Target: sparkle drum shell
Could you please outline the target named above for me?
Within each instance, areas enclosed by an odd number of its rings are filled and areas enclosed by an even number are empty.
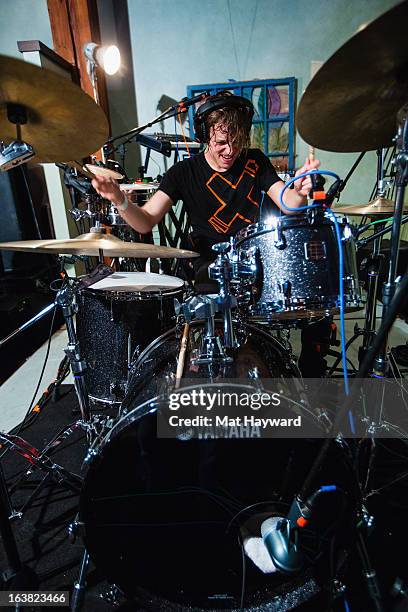
[[[184,282],[180,278],[150,273],[134,272],[116,272],[108,277],[81,291],[78,297],[78,311],[76,320],[77,332],[82,358],[86,360],[87,367],[85,378],[91,400],[104,403],[120,403],[124,398],[131,364],[152,340],[174,325],[174,298],[183,299]]]
[[[245,315],[251,320],[262,322],[279,319],[289,319],[308,318],[336,313],[339,305],[339,265],[338,248],[334,225],[329,218],[322,219],[313,224],[309,223],[305,215],[298,215],[274,218],[269,223],[260,223],[249,226],[236,235],[234,248],[237,260],[237,276],[240,288],[241,302]],[[355,242],[348,224],[340,224],[344,262],[344,274],[343,279],[346,311],[360,308],[360,289],[359,285]],[[246,268],[246,275],[240,272],[241,268]]]

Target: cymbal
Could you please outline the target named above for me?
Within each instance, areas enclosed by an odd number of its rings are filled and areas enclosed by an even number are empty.
[[[34,147],[35,155],[33,161],[45,163],[54,162],[65,162],[85,157],[99,149],[108,137],[108,121],[103,111],[88,94],[70,80],[52,71],[15,58],[0,55],[0,136],[7,144],[17,138],[16,126],[7,119],[7,103],[21,104],[27,111],[27,123],[21,126],[21,139]]]
[[[393,216],[395,207],[394,201],[380,197],[375,198],[377,199],[371,200],[368,204],[360,205],[345,205],[333,207],[332,211],[348,215],[352,215],[374,217],[381,215]],[[404,204],[403,212],[408,212],[408,204]]]
[[[125,184],[123,183],[118,185],[121,191],[129,192],[134,191],[138,191],[155,190],[159,187],[158,183],[127,183]]]
[[[94,175],[98,177],[106,177],[111,178],[117,180],[121,180],[124,176],[118,172],[106,167],[102,166],[95,165],[89,164],[85,164],[83,167]]]
[[[396,112],[408,101],[408,74],[406,68],[408,61],[408,51],[406,27],[408,16],[408,1],[405,0],[367,25],[364,26],[329,58],[317,72],[306,89],[300,101],[297,114],[297,127],[302,138],[309,144],[324,150],[339,152],[356,152],[372,150],[391,146],[397,130]]]
[[[93,232],[89,232],[72,239],[60,240],[31,240],[0,243],[0,250],[25,251],[32,251],[37,253],[60,254],[71,254],[89,256],[98,256],[101,249],[103,252],[104,256],[113,257],[160,258],[190,258],[199,257],[198,253],[188,250],[150,244],[126,242],[112,235]]]

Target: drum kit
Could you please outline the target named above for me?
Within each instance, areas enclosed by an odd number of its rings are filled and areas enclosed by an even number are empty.
[[[347,521],[370,522],[359,500],[345,502],[338,491],[325,508],[343,507],[341,520],[325,524],[325,542],[315,525],[306,536],[298,536],[300,516],[304,522],[318,492],[308,497],[317,477],[336,482],[339,491],[349,489],[352,477],[343,464],[338,473],[322,465],[327,453],[348,454],[347,442],[340,436],[327,441],[314,461],[315,445],[305,439],[300,446],[281,440],[195,438],[188,429],[170,441],[157,438],[156,421],[167,410],[169,397],[176,390],[199,387],[208,392],[225,388],[233,392],[263,390],[264,380],[296,381],[297,396],[291,403],[302,406],[302,380],[288,340],[290,330],[327,317],[363,308],[357,263],[358,233],[345,217],[350,214],[384,221],[379,234],[386,232],[385,219],[393,217],[389,276],[384,293],[383,324],[375,341],[376,282],[368,283],[364,344],[360,372],[386,376],[387,334],[399,292],[396,271],[403,203],[408,155],[407,116],[400,112],[395,163],[397,170],[397,201],[387,200],[382,188],[367,205],[333,208],[339,216],[340,245],[335,227],[324,205],[301,214],[263,219],[239,232],[231,241],[215,245],[216,260],[209,266],[209,276],[220,284],[217,294],[198,295],[176,276],[108,267],[105,258],[188,259],[199,255],[192,251],[124,240],[122,234],[105,233],[103,224],[126,230],[117,210],[100,198],[89,198],[86,211],[77,209],[77,217],[95,221],[89,231],[71,239],[3,242],[0,249],[99,258],[95,270],[75,280],[66,276],[54,302],[63,310],[69,341],[65,351],[71,366],[81,414],[78,425],[86,431],[88,443],[84,478],[77,482],[58,465],[59,479],[80,490],[79,518],[69,529],[82,535],[86,549],[70,607],[76,611],[82,605],[89,559],[127,596],[149,602],[149,609],[210,609],[283,610],[307,600],[320,590],[311,567],[328,553],[327,541],[344,532]],[[404,26],[408,5],[406,1],[361,30],[326,62],[307,87],[298,110],[298,129],[307,142],[320,148],[341,152],[382,149],[392,144],[398,112],[408,100],[408,81],[402,69],[408,60]],[[11,58],[0,58],[0,68],[10,85],[0,93],[9,108],[12,100],[23,109],[2,119],[2,132],[13,139],[10,122],[17,126],[17,142],[30,141],[36,161],[61,163],[90,179],[96,174],[123,180],[120,170],[94,164],[83,166],[74,161],[106,142],[106,121],[100,110],[70,84],[60,93],[61,78]],[[259,571],[266,548],[249,555],[246,545],[260,536],[262,524],[274,517],[271,557],[277,567],[287,567],[283,575]],[[66,143],[70,118],[61,111],[79,106],[87,117],[88,140],[80,132]],[[363,542],[357,546],[376,609],[383,609]],[[156,190],[157,184],[120,184],[139,206]],[[344,595],[339,559],[327,586],[333,598]],[[324,438],[334,422],[309,406],[310,418]],[[298,537],[304,537],[310,550],[319,545],[307,563],[299,563]],[[55,465],[42,453],[30,454],[34,466],[52,473]],[[6,524],[6,546],[11,566],[18,569],[18,554]],[[26,449],[22,441],[1,433],[2,444],[23,454]],[[307,463],[312,463],[311,473],[291,507],[287,502],[301,486]],[[50,92],[44,110],[37,101],[41,87]],[[379,238],[375,235],[373,257],[379,253]],[[344,266],[342,278],[338,271],[340,257]],[[338,303],[341,285],[345,303]],[[245,555],[252,561],[246,569]]]

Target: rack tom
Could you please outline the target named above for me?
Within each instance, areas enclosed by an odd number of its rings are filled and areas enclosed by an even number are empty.
[[[249,320],[268,322],[278,319],[292,319],[309,318],[336,313],[339,306],[339,253],[334,224],[328,217],[321,217],[311,222],[308,215],[298,215],[272,218],[270,221],[251,225],[239,232],[235,239],[235,276],[238,283],[241,306]],[[344,266],[343,280],[345,311],[360,309],[360,289],[358,278],[355,241],[349,225],[345,223],[340,223],[340,228]]]

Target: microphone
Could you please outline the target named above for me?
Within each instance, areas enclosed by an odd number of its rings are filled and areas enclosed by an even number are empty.
[[[323,176],[319,174],[314,173],[310,175],[312,183],[312,188],[309,193],[309,197],[316,201],[317,200],[324,200],[326,196],[324,189],[325,180]]]
[[[72,187],[81,193],[82,195],[87,196],[96,193],[94,189],[91,184],[90,180],[86,178],[81,178],[76,175],[73,169],[71,169],[68,165],[58,162],[54,165],[64,170],[64,184],[68,187]]]
[[[308,524],[313,508],[316,499],[321,493],[338,490],[335,485],[323,486],[311,495],[306,502],[302,502],[300,498],[296,497],[293,501],[286,518],[278,517],[271,517],[265,520],[261,525],[261,534],[265,545],[274,564],[281,572],[289,574],[296,573],[302,570],[306,563],[306,557],[301,549],[301,530]]]
[[[335,197],[337,197],[340,193],[343,187],[343,182],[341,179],[337,179],[330,187],[326,192],[325,203],[326,208],[330,208],[332,205]]]
[[[205,91],[200,94],[192,97],[190,98],[185,97],[179,102],[177,106],[177,110],[180,112],[185,112],[187,108],[197,103],[197,102],[205,100],[210,94],[212,92],[206,91]]]

